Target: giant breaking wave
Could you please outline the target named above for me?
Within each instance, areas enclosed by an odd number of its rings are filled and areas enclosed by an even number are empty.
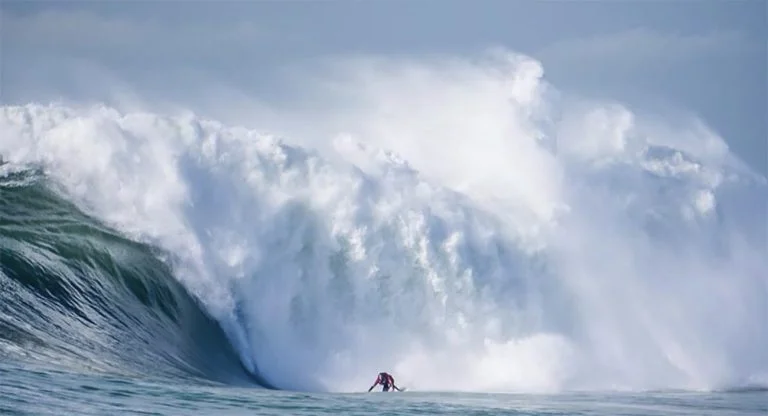
[[[477,61],[401,62],[348,62],[320,111],[284,111],[279,124],[284,138],[195,116],[120,111],[106,106],[23,105],[3,107],[0,115],[3,211],[0,215],[3,351],[32,351],[35,345],[48,344],[45,355],[94,367],[153,368],[166,361],[169,369],[225,381],[248,379],[285,389],[351,391],[367,387],[376,371],[389,370],[413,390],[554,391],[565,389],[717,388],[766,382],[768,371],[768,285],[766,281],[766,181],[737,162],[723,141],[699,122],[684,123],[639,117],[620,105],[565,100],[543,81],[539,63],[524,57],[506,56]]]

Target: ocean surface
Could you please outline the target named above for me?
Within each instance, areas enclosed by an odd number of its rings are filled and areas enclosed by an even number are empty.
[[[666,122],[663,114],[648,120],[617,104],[573,103],[559,99],[541,79],[536,62],[518,58],[489,71],[465,67],[439,78],[431,99],[441,103],[442,113],[418,110],[420,78],[403,78],[418,85],[397,90],[397,72],[366,95],[387,105],[356,108],[340,118],[307,119],[294,124],[318,123],[315,135],[299,128],[285,137],[196,115],[124,111],[104,105],[31,104],[0,107],[0,412],[12,414],[278,414],[765,415],[768,411],[768,330],[767,181],[735,158],[722,139],[697,120]],[[379,371],[389,371],[405,393],[365,393]],[[318,131],[341,133],[318,140]]]
[[[249,387],[239,387],[203,382],[180,382],[175,379],[148,378],[84,373],[4,362],[0,368],[0,391],[3,395],[0,412],[13,415],[35,415],[56,414],[89,415],[127,414],[146,415],[283,415],[287,414],[300,415],[413,415],[436,414],[459,415],[610,415],[618,416],[643,415],[765,415],[768,410],[768,392],[761,390],[701,393],[689,392],[657,392],[635,393],[598,392],[546,394],[404,392],[400,393],[309,393],[267,390]]]
[[[599,392],[542,394],[426,392],[311,393],[267,390],[249,387],[240,387],[202,382],[180,382],[174,378],[170,380],[64,371],[54,368],[4,362],[0,366],[0,392],[3,396],[0,408],[1,414],[22,415],[67,414],[80,415],[134,414],[139,415],[335,415],[413,415],[436,414],[459,415],[609,415],[617,416],[686,415],[765,415],[768,410],[768,392],[764,390],[748,390],[728,392],[655,392],[635,393]]]

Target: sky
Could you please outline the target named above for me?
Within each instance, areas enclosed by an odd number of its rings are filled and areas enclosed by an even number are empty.
[[[100,101],[126,106],[162,99],[186,104],[223,119],[227,115],[216,111],[223,100],[229,100],[228,112],[238,105],[253,105],[252,97],[276,103],[289,101],[298,94],[290,76],[298,68],[312,68],[318,60],[357,55],[387,56],[472,55],[490,48],[504,48],[531,56],[543,64],[545,79],[563,91],[582,96],[618,100],[638,111],[696,114],[727,141],[733,152],[759,173],[768,176],[768,57],[768,4],[763,0],[575,1],[479,1],[429,0],[395,1],[160,1],[54,2],[5,0],[0,3],[0,100],[4,105],[53,100]]]

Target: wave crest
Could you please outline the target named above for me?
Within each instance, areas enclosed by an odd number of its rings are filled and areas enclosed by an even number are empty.
[[[81,109],[36,106],[4,107],[0,126],[6,134],[0,149],[12,163],[39,163],[77,204],[130,236],[172,252],[173,274],[223,327],[247,368],[258,366],[267,380],[282,388],[317,390],[359,390],[380,369],[391,369],[403,383],[418,389],[502,390],[547,390],[593,388],[717,388],[768,373],[765,312],[768,289],[764,275],[766,182],[732,159],[722,141],[700,126],[680,132],[639,118],[619,106],[573,107],[558,99],[524,58],[503,64],[449,62],[351,69],[365,75],[348,81],[351,88],[363,79],[371,88],[358,90],[368,104],[349,112],[334,102],[321,128],[348,133],[318,151],[290,145],[275,137],[190,116],[171,117],[149,114],[123,114],[107,108]],[[711,144],[702,150],[692,145],[699,139]],[[413,111],[438,102],[442,107]]]

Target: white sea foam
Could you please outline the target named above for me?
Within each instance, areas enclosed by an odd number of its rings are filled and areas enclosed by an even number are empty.
[[[316,125],[314,138],[287,137],[298,148],[266,134],[197,117],[121,112],[105,107],[80,108],[33,104],[2,108],[0,152],[11,164],[40,164],[75,202],[133,237],[164,247],[172,255],[177,277],[222,322],[247,365],[257,365],[267,378],[283,388],[340,391],[367,389],[378,370],[392,370],[398,382],[414,389],[448,389],[478,391],[547,391],[586,388],[713,388],[763,378],[768,371],[768,286],[766,278],[766,182],[734,161],[723,141],[698,122],[673,129],[659,118],[645,121],[620,105],[564,101],[543,79],[540,64],[523,56],[496,55],[484,61],[347,61],[336,80],[325,107],[312,114],[293,112],[282,117],[283,130],[299,132]]]

